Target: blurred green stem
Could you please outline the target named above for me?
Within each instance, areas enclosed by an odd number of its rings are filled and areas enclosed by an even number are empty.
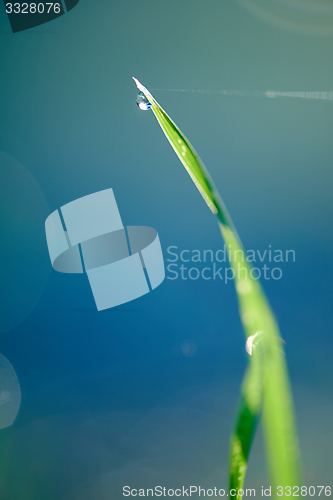
[[[251,266],[246,260],[245,251],[228,212],[207,169],[188,140],[150,93],[138,80],[134,78],[136,85],[152,105],[152,110],[164,133],[175,152],[192,179],[211,211],[217,216],[221,233],[226,245],[235,283],[241,321],[247,341],[252,346],[248,369],[244,378],[234,432],[231,441],[229,484],[236,489],[242,488],[244,481],[250,449],[261,408],[263,419],[263,428],[273,496],[277,493],[276,486],[301,486],[300,459],[292,399],[284,352],[278,327],[264,292]]]

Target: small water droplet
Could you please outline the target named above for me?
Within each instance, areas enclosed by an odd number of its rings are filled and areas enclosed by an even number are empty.
[[[140,91],[137,96],[136,101],[137,104],[141,111],[142,110],[147,110],[151,109],[152,105],[141,91]]]
[[[262,330],[257,332],[253,335],[248,337],[246,341],[246,345],[245,348],[247,352],[249,355],[253,355],[255,349],[257,349],[260,345],[261,349],[267,349],[267,345],[266,332]]]

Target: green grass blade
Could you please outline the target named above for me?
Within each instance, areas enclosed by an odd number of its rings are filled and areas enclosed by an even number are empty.
[[[220,200],[218,200],[219,196],[209,174],[193,147],[188,140],[182,133],[176,125],[156,101],[150,93],[137,79],[133,78],[136,84],[138,89],[144,93],[146,97],[152,105],[153,112],[172,147],[204,199],[207,204],[213,213],[217,214],[219,211],[218,205]]]
[[[234,431],[231,438],[229,477],[229,492],[233,489],[237,491],[243,487],[247,466],[248,458],[258,422],[261,408],[262,396],[262,375],[257,356],[256,355],[248,366],[243,380]],[[242,498],[237,492],[236,500],[240,500]]]
[[[230,263],[234,271],[234,277],[241,319],[245,333],[246,339],[253,339],[253,352],[249,359],[250,364],[259,363],[251,384],[247,384],[247,389],[251,388],[254,393],[263,393],[263,423],[266,449],[272,486],[296,486],[301,485],[298,442],[292,400],[283,347],[278,326],[259,281],[254,279],[252,266],[245,260],[245,253],[237,235],[229,228],[220,223],[220,229],[225,242],[229,249]],[[252,395],[248,391],[245,395],[247,400],[251,399]],[[242,415],[238,415],[237,420],[242,420]],[[257,405],[257,413],[261,410]]]
[[[242,388],[241,401],[234,434],[232,440],[230,474],[230,482],[235,480],[236,473],[240,472],[238,483],[239,487],[243,484],[247,461],[256,421],[260,410],[260,398],[254,399],[254,395],[262,394],[263,422],[266,450],[273,489],[277,486],[293,486],[300,485],[300,470],[298,445],[291,393],[284,354],[278,327],[261,285],[254,275],[251,265],[245,260],[246,254],[229,214],[207,170],[188,140],[150,93],[138,80],[134,79],[137,86],[152,105],[152,110],[168,140],[212,212],[217,215],[222,236],[229,250],[229,260],[233,271],[241,319],[246,339],[253,340],[253,352],[249,359],[249,369]],[[236,453],[240,446],[243,456],[242,460],[232,460]]]

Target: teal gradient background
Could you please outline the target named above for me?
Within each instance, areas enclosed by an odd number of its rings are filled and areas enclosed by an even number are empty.
[[[43,225],[48,213],[77,198],[112,186],[125,225],[147,225],[157,229],[166,259],[168,247],[217,250],[223,244],[214,219],[150,113],[140,112],[135,104],[136,89],[131,77],[135,76],[149,89],[258,90],[302,91],[333,90],[333,37],[317,28],[294,29],[281,22],[270,23],[240,2],[217,0],[119,1],[81,0],[73,10],[55,21],[21,33],[12,34],[4,7],[0,4],[0,150],[4,152],[1,161],[1,326],[0,351],[13,364],[21,384],[22,404],[14,425],[0,431],[0,498],[7,500],[91,500],[122,499],[122,486],[144,487],[198,484],[208,487],[227,487],[228,447],[241,379],[246,365],[245,345],[233,285],[214,281],[167,280],[152,293],[123,306],[98,313],[85,276],[63,275],[50,269]],[[306,485],[331,484],[332,442],[332,224],[333,103],[328,101],[167,92],[151,91],[188,137],[211,172],[247,249],[295,249],[297,262],[284,265],[282,280],[263,283],[279,322],[285,343],[296,407]],[[269,485],[260,428],[252,452],[246,487]]]

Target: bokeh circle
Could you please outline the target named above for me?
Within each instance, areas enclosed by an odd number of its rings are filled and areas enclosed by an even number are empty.
[[[51,267],[49,260],[45,237],[44,222],[50,211],[44,196],[40,187],[32,175],[20,164],[10,156],[0,151],[0,233],[2,243],[0,265],[1,280],[0,295],[0,313],[1,317],[0,332],[9,331],[23,321],[32,311],[40,299],[43,290],[47,282]]]

